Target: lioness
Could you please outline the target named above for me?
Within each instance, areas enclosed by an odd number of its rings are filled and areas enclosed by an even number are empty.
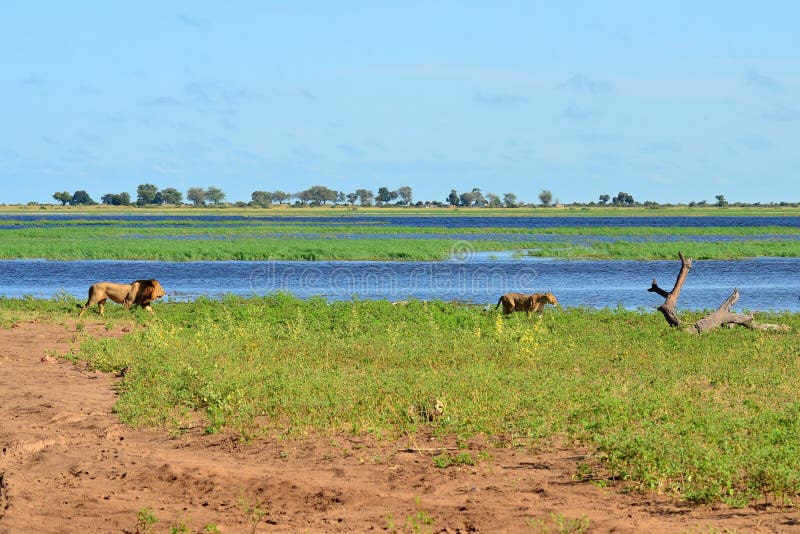
[[[166,295],[165,291],[158,281],[154,279],[149,280],[138,280],[128,284],[124,284],[109,282],[99,282],[91,285],[88,292],[88,298],[79,315],[80,318],[90,306],[97,303],[100,315],[104,315],[104,306],[107,299],[123,304],[125,309],[138,305],[153,314],[151,302]]]
[[[528,294],[512,293],[506,293],[500,297],[495,309],[499,307],[502,302],[503,306],[503,314],[508,315],[516,311],[525,311],[529,316],[531,312],[542,313],[546,304],[559,305],[556,298],[551,292],[545,293]]]

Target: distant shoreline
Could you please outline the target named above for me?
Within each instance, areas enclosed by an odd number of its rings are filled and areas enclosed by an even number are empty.
[[[199,215],[280,216],[384,215],[403,216],[446,216],[450,215],[491,217],[496,216],[571,216],[575,217],[588,216],[648,216],[652,217],[663,216],[800,216],[800,206],[778,205],[727,206],[721,207],[707,205],[691,207],[684,205],[649,207],[587,206],[518,207],[514,208],[468,207],[415,207],[393,206],[389,207],[331,206],[297,206],[277,205],[266,208],[260,207],[242,207],[231,205],[215,207],[206,206],[178,205],[121,206],[99,205],[62,206],[55,204],[37,204],[33,205],[0,205],[0,215],[17,214],[55,213],[76,214],[84,213],[91,214],[159,215],[164,214]]]

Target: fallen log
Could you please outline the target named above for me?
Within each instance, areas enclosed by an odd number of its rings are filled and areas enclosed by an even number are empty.
[[[657,308],[664,316],[669,325],[673,327],[681,327],[684,331],[697,334],[709,331],[722,326],[732,327],[738,325],[753,329],[766,330],[789,331],[789,327],[785,325],[755,322],[753,315],[738,314],[730,311],[731,307],[736,303],[739,297],[739,291],[736,287],[733,292],[716,310],[690,325],[683,322],[678,316],[676,310],[677,301],[684,283],[692,266],[692,259],[684,257],[680,251],[678,255],[681,261],[681,267],[672,290],[668,292],[658,286],[656,278],[654,278],[648,292],[653,292],[665,298],[665,302]]]

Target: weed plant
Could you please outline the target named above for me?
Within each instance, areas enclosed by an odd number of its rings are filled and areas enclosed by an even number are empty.
[[[559,436],[594,448],[615,477],[633,485],[701,502],[725,501],[738,506],[763,497],[792,502],[800,492],[800,367],[800,314],[784,314],[760,319],[791,325],[789,333],[724,328],[697,337],[668,327],[659,313],[618,309],[548,308],[542,316],[502,315],[452,303],[411,301],[405,306],[382,301],[327,302],[321,299],[302,301],[280,293],[266,297],[162,304],[145,329],[119,339],[91,340],[82,345],[80,356],[106,372],[129,367],[116,410],[131,425],[162,425],[176,431],[198,422],[207,432],[230,431],[244,438],[331,432],[366,433],[393,438],[431,425],[436,433],[465,437],[480,434],[546,439]],[[410,417],[407,409],[418,399],[439,398],[446,408],[434,421]],[[699,319],[699,313],[685,316],[688,321]]]

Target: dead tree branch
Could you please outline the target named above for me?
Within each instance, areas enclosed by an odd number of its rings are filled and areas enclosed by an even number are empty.
[[[675,308],[681,289],[692,266],[692,258],[685,258],[681,252],[677,253],[681,261],[681,267],[673,288],[669,293],[658,286],[656,279],[654,278],[651,286],[647,291],[654,292],[665,298],[665,302],[657,308],[662,313],[669,324],[674,327],[680,326],[682,322],[676,313]]]
[[[698,334],[709,331],[724,325],[731,327],[735,325],[739,325],[754,329],[767,330],[788,331],[789,327],[785,325],[762,323],[757,323],[752,315],[737,314],[730,311],[731,307],[736,303],[739,297],[739,291],[736,287],[732,294],[713,312],[707,315],[691,325],[685,325],[677,315],[675,308],[681,290],[692,264],[692,258],[685,258],[681,252],[677,254],[681,260],[681,267],[672,291],[668,292],[658,286],[656,279],[654,279],[648,291],[653,292],[665,298],[665,302],[657,308],[664,316],[670,326],[677,327],[682,326],[685,331]]]

